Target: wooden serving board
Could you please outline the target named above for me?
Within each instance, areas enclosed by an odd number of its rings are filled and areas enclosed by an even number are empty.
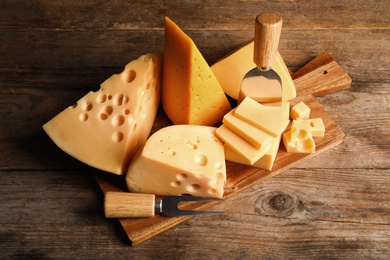
[[[316,100],[315,97],[349,88],[351,85],[352,80],[338,64],[328,54],[324,53],[313,60],[292,75],[297,91],[297,98],[291,101],[291,106],[303,100],[311,109],[311,113],[310,118],[322,118],[326,129],[324,138],[315,138],[316,148],[315,153],[311,154],[287,153],[282,143],[277,156],[272,171],[262,170],[257,168],[231,162],[227,161],[227,181],[225,187],[224,199],[229,198],[246,189],[262,182],[288,169],[301,162],[319,154],[343,142],[345,135],[343,131],[339,126],[327,113]],[[136,245],[192,217],[193,216],[173,217],[169,217],[157,215],[151,218],[119,219],[121,224],[133,245]],[[127,191],[124,176],[117,176],[110,174],[97,174],[96,178],[103,192],[110,191]],[[152,131],[154,131],[171,124],[162,111],[157,116],[156,122]],[[210,208],[220,202],[209,202],[207,203],[191,203],[185,209],[201,210],[205,210]]]

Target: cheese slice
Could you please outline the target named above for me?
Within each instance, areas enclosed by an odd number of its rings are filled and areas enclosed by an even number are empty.
[[[168,18],[166,18],[164,50],[164,65],[162,87],[162,103],[164,110],[171,121],[175,124],[189,124],[213,126],[222,120],[223,117],[231,108],[227,98],[221,86],[204,58],[191,38],[187,35],[172,21]]]
[[[272,142],[271,142],[270,146],[264,155],[258,160],[252,164],[248,163],[248,162],[245,157],[238,153],[233,149],[229,146],[224,145],[224,149],[225,155],[226,160],[242,164],[248,165],[262,169],[268,170],[272,170],[277,155],[279,148],[281,139],[281,135],[277,138],[273,138]]]
[[[161,129],[156,132],[146,141],[145,145],[129,166],[126,178],[127,187],[131,192],[150,193],[160,195],[178,195],[187,194],[204,197],[216,197],[221,198],[224,192],[223,187],[226,180],[226,169],[223,144],[215,135],[216,129],[215,127],[193,125],[173,125]]]
[[[283,142],[287,152],[298,153],[315,153],[315,143],[313,137],[311,133],[311,128],[309,120],[294,120],[289,131],[283,134]]]
[[[88,93],[77,102],[75,106],[68,107],[42,127],[52,140],[64,151],[79,160],[95,168],[115,174],[125,174],[131,159],[144,143],[149,135],[157,112],[160,100],[162,54],[148,54],[142,56],[126,65],[123,72],[113,75],[101,84],[100,90]]]
[[[256,127],[240,119],[234,115],[235,108],[229,112],[229,113],[225,115],[222,122],[242,138],[251,144],[256,148],[260,148],[268,143],[270,143],[273,137]]]
[[[292,107],[291,110],[290,115],[291,119],[309,119],[311,109],[302,101]]]
[[[211,69],[223,88],[226,94],[235,99],[238,100],[242,80],[246,74],[256,66],[253,60],[254,42],[252,41],[211,66]],[[277,52],[277,56],[273,65],[272,68],[280,77],[282,82],[282,100],[290,100],[296,97],[296,91],[295,86],[288,69],[279,52]],[[273,92],[268,95],[271,97],[275,95]],[[271,98],[268,102],[273,102]],[[265,93],[264,96],[268,94]]]
[[[272,136],[258,148],[254,147],[251,143],[248,142],[224,124],[218,128],[216,132],[217,136],[223,140],[225,146],[230,146],[235,152],[239,154],[245,159],[247,163],[252,164],[261,158],[268,150],[271,144]]]
[[[275,137],[279,137],[285,130],[290,120],[286,118],[286,109],[282,107],[268,107],[263,105],[248,97],[246,97],[237,107],[235,111],[236,116],[250,124]]]

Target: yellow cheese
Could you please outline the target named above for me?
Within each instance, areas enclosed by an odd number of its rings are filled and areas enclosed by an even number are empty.
[[[234,114],[235,109],[234,109],[224,116],[223,120],[223,124],[230,128],[232,130],[241,137],[251,144],[256,148],[260,148],[268,143],[272,140],[272,136],[268,134],[256,127],[236,117]]]
[[[313,137],[311,133],[311,128],[309,120],[294,120],[289,131],[283,134],[283,142],[287,151],[287,152],[300,153],[315,153],[315,143]]]
[[[164,110],[171,121],[175,124],[191,124],[212,126],[221,121],[223,117],[231,108],[227,98],[221,86],[204,58],[190,37],[185,34],[175,23],[166,17],[164,52],[164,65],[162,87],[162,103]]]
[[[254,163],[252,164],[248,163],[245,157],[238,153],[229,146],[224,145],[224,149],[225,155],[226,160],[242,164],[244,164],[267,170],[272,170],[275,160],[280,144],[281,136],[277,138],[273,138],[269,148],[265,154],[258,160]]]
[[[254,147],[251,143],[248,142],[224,124],[218,128],[216,132],[217,136],[223,140],[225,146],[230,146],[235,152],[239,154],[244,158],[247,163],[252,164],[261,158],[268,150],[271,144],[272,136],[263,144],[258,148]]]
[[[290,113],[291,119],[309,119],[310,115],[310,108],[302,101],[292,107]]]
[[[253,41],[212,65],[211,68],[220,83],[226,94],[235,99],[238,100],[241,83],[246,73],[257,66],[253,61],[254,44]],[[284,62],[279,52],[278,52],[272,69],[279,75],[282,81],[282,100],[290,100],[296,97],[296,91],[294,83]],[[270,100],[269,102],[274,102]]]
[[[313,119],[308,119],[310,127],[310,131],[312,135],[312,136],[317,137],[323,137],[325,134],[325,127],[322,118],[315,118]]]
[[[285,130],[290,120],[286,118],[286,114],[285,109],[281,107],[268,107],[261,104],[257,102],[250,98],[246,97],[237,107],[235,111],[236,116],[250,124],[275,137],[279,137]]]
[[[221,198],[223,195],[223,187],[226,180],[226,169],[223,144],[215,135],[216,129],[215,127],[193,125],[173,125],[161,129],[156,132],[146,141],[145,145],[129,166],[126,178],[127,186],[131,192],[150,193],[160,195],[173,195],[190,194],[196,196]]]
[[[158,108],[160,100],[161,80],[160,72],[162,63],[162,54],[149,54],[140,57],[126,65],[122,73],[113,75],[101,84],[100,90],[96,92],[90,92],[80,99],[75,106],[68,107],[42,127],[52,140],[64,151],[79,160],[98,169],[116,174],[124,174],[133,156],[146,140],[152,127]]]

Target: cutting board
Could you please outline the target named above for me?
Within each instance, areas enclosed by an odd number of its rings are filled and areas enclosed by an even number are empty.
[[[310,118],[322,118],[325,126],[325,137],[315,138],[316,148],[315,153],[311,154],[287,153],[282,143],[271,171],[263,170],[253,167],[227,161],[227,181],[225,187],[224,199],[227,199],[244,190],[262,182],[296,165],[301,162],[319,154],[343,142],[345,135],[343,131],[316,100],[315,97],[350,88],[352,80],[338,64],[328,54],[323,53],[296,72],[291,75],[293,79],[297,90],[297,98],[291,101],[291,106],[301,101],[305,102],[311,109],[311,113]],[[121,225],[128,236],[132,245],[136,245],[161,233],[166,230],[179,224],[193,216],[173,217],[169,217],[157,215],[151,218],[119,219]],[[110,191],[127,191],[124,176],[118,176],[103,173],[96,175],[96,179],[103,192]],[[170,124],[169,120],[161,110],[157,116],[152,132]],[[186,206],[186,209],[201,210],[206,210],[221,202],[209,202],[207,203],[192,203]]]

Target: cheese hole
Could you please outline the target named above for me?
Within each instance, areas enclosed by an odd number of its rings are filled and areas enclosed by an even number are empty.
[[[299,139],[303,139],[307,136],[308,132],[306,130],[300,129],[298,132],[298,137]]]
[[[130,111],[129,109],[125,109],[124,112],[125,115],[129,115]]]
[[[212,195],[218,192],[217,191],[216,189],[210,189],[209,188],[208,193]]]
[[[112,135],[112,139],[114,142],[118,142],[118,143],[122,141],[124,138],[124,134],[121,132],[116,132]]]
[[[108,115],[104,113],[101,113],[100,116],[101,121],[102,120],[106,120],[108,117]]]
[[[299,143],[299,147],[303,149],[301,150],[310,150],[313,146],[314,145],[312,139],[309,138]]]
[[[196,154],[195,161],[199,166],[206,166],[208,162],[208,159],[206,155],[204,154],[198,154],[197,156]]]
[[[88,119],[88,115],[86,113],[82,113],[84,114],[81,114],[79,118],[81,122],[82,121],[87,121]]]
[[[123,79],[126,83],[130,83],[134,81],[136,77],[136,71],[132,70],[129,70],[128,73],[123,73]]]
[[[188,185],[187,190],[191,191],[189,192],[194,192],[199,190],[201,189],[201,185],[197,184],[190,184],[192,185]]]
[[[93,106],[92,104],[87,102],[85,105],[84,109],[85,111],[89,111],[92,110]]]
[[[107,114],[109,116],[112,114],[113,110],[112,106],[107,106],[103,108],[103,113]]]
[[[106,94],[102,94],[97,97],[97,102],[102,103],[104,103],[107,99],[107,95]]]
[[[179,187],[181,184],[181,182],[179,181],[173,181],[172,183],[171,181],[171,186],[175,187]]]
[[[72,108],[76,108],[78,105],[78,103],[76,103],[72,106],[70,107]]]
[[[314,122],[310,122],[310,126],[313,127],[315,126]]]
[[[112,120],[112,125],[117,127],[121,126],[124,122],[125,120],[123,116],[122,115],[119,115],[115,116]]]
[[[182,180],[189,178],[188,177],[188,175],[184,173],[180,173],[182,174],[178,174],[176,177],[177,179]]]

